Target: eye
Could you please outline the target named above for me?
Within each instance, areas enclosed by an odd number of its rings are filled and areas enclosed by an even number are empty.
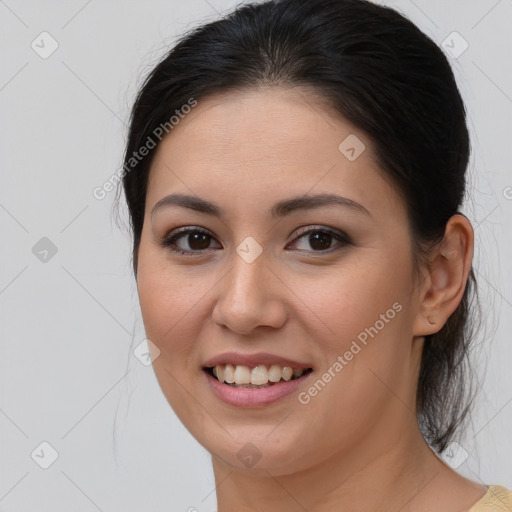
[[[174,253],[193,256],[202,254],[208,249],[213,238],[207,230],[191,226],[179,229],[163,239],[160,243],[158,244]],[[331,245],[333,241],[337,241],[339,245],[344,246],[349,245],[351,242],[348,236],[342,232],[338,232],[325,228],[315,227],[317,228],[303,228],[297,233],[298,237],[293,241],[304,241],[312,247],[314,252],[333,252]],[[180,247],[179,243],[184,241]],[[289,248],[289,243],[285,248]]]
[[[196,227],[186,227],[174,232],[174,234],[167,236],[158,244],[172,252],[187,255],[194,255],[194,253],[201,254],[206,249],[208,249],[210,242],[213,238],[207,231]],[[189,248],[180,247],[176,242],[180,241],[184,239]]]
[[[336,232],[326,228],[316,227],[318,228],[304,228],[298,231],[298,236],[295,240],[300,241],[302,240],[308,244],[313,248],[313,252],[332,252],[331,242],[336,241],[343,246],[349,245],[351,242],[348,236],[342,232]]]

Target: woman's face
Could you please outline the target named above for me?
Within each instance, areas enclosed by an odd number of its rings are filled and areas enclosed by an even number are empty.
[[[138,260],[138,291],[147,338],[160,350],[152,364],[163,393],[182,422],[204,447],[228,466],[283,475],[311,467],[335,457],[356,453],[364,459],[363,450],[386,449],[404,434],[404,425],[415,425],[414,401],[422,337],[414,340],[413,323],[419,309],[413,287],[411,244],[406,213],[396,191],[378,170],[370,140],[347,121],[328,112],[309,90],[276,87],[215,96],[198,102],[161,143],[154,158],[148,182],[145,215]],[[264,388],[237,387],[220,381],[204,368],[214,366],[216,374],[234,382],[268,382]],[[323,204],[326,194],[343,198]],[[163,199],[176,195],[189,196],[188,200]]]

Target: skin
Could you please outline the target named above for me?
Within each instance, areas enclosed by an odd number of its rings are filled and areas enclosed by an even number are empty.
[[[414,412],[417,379],[424,335],[439,331],[460,302],[470,270],[473,251],[473,229],[462,214],[450,218],[444,241],[416,275],[407,214],[396,188],[377,165],[369,137],[329,109],[307,88],[271,88],[232,92],[203,99],[161,143],[154,158],[148,182],[145,215],[139,251],[137,285],[146,334],[154,344],[154,370],[165,397],[188,430],[212,455],[219,512],[264,510],[324,512],[341,509],[353,511],[466,511],[484,495],[486,487],[461,477],[434,454],[421,435]],[[403,307],[308,404],[301,404],[294,393],[272,404],[256,408],[242,408],[222,403],[210,390],[202,368],[204,361],[221,352],[269,352],[308,363],[320,378],[366,327],[372,326],[397,302]],[[281,219],[272,219],[267,212],[278,200],[321,193],[334,193],[360,203],[369,213],[338,206],[297,211]],[[170,193],[191,194],[215,203],[226,212],[222,219],[175,205],[161,208],[151,217],[153,205]],[[176,243],[179,247],[196,253],[190,256],[173,253],[158,243],[184,225],[206,229],[211,237],[200,243],[184,234]],[[348,234],[351,243],[344,244],[331,237],[317,245],[296,234],[302,226]],[[254,238],[264,251],[250,264],[240,257],[235,250],[248,235]],[[352,162],[337,147],[349,134],[355,134],[367,148]],[[248,441],[255,445],[262,458],[249,469],[236,455]]]

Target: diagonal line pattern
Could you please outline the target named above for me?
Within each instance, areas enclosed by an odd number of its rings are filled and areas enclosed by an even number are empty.
[[[496,7],[500,4],[502,0],[498,0],[493,7],[491,7],[475,24],[470,28],[473,29],[481,23]]]
[[[8,6],[4,0],[0,0],[0,3],[4,5],[27,29],[30,27],[23,21],[20,16],[19,16]]]
[[[15,483],[0,499],[1,502],[17,485],[30,473],[28,471],[24,476],[19,479],[18,482]]]
[[[402,506],[398,511],[399,512],[405,508],[408,504],[415,500],[418,495],[426,488],[439,473],[440,472],[436,472],[421,488],[417,491],[415,495]]]
[[[92,0],[88,0],[70,19],[61,27],[61,30],[65,28],[68,24],[78,16],[82,11]]]
[[[1,413],[18,429],[28,440],[29,436],[10,418],[2,409],[1,410],[0,408],[0,413]]]
[[[403,404],[405,408],[409,410],[414,417],[416,417],[416,413],[410,409],[408,405],[386,384],[371,368],[368,368],[369,371],[387,388],[389,392],[390,392]]]
[[[494,85],[512,104],[512,99],[495,81],[474,61],[472,61],[473,65]]]
[[[19,277],[28,267],[28,265],[26,265],[11,281],[0,290],[0,295]]]
[[[273,433],[280,425],[284,423],[284,422],[294,411],[292,410],[268,433],[265,437],[267,437]]]
[[[65,472],[61,470],[61,473],[78,489],[94,506],[101,512],[103,512],[101,508],[81,489]]]
[[[487,219],[498,207],[498,205],[496,205],[492,211],[488,213],[485,217],[474,226],[474,230],[476,230],[480,225],[484,223]]]
[[[62,233],[78,218],[89,206],[90,205],[86,205],[68,224],[59,232]]]
[[[117,380],[111,388],[103,394],[97,402],[78,420],[61,438],[61,440],[68,436],[69,433],[88,415],[106,396],[124,379],[131,370],[130,368],[121,378]]]
[[[413,0],[409,0],[410,3],[416,7],[416,9],[420,11],[438,30],[439,28],[439,27],[431,17],[427,15],[427,13],[418,6]]]
[[[227,479],[233,472],[234,471],[230,471],[219,483],[215,485],[215,486],[210,493],[209,493],[200,501],[203,502],[214,492],[218,489],[223,482],[227,480]]]
[[[507,406],[511,401],[512,403],[512,398],[506,402],[494,416],[483,425],[473,437],[473,439],[477,437],[483,429],[485,429]]]
[[[112,114],[124,125],[125,125],[125,123],[114,111],[95,91],[82,80],[77,73],[76,73],[63,61],[61,61],[64,66],[87,88]]]
[[[307,510],[296,498],[271,474],[267,471],[265,472],[273,479],[275,483],[281,487],[296,504],[303,510],[307,512]]]
[[[214,10],[219,14],[221,13],[207,0],[204,0],[205,4],[206,3]]]
[[[0,206],[18,225],[28,234],[29,232],[13,214],[11,214],[0,202]]]
[[[105,312],[128,334],[131,334],[129,330],[124,327],[110,312],[110,311],[97,300],[92,293],[87,290],[84,285],[81,284],[62,264],[61,266],[68,275],[87,293]]]
[[[0,89],[0,93],[17,75],[30,63],[28,61],[9,79]]]
[[[478,269],[475,269],[479,276],[479,277],[483,278],[486,282],[510,307],[512,307],[512,303],[499,291],[497,289],[485,276],[478,271]]]

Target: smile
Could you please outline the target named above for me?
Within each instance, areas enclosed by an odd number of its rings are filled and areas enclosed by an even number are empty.
[[[302,369],[276,365],[259,365],[252,367],[241,365],[233,365],[228,363],[215,366],[202,368],[210,390],[222,403],[241,408],[250,408],[267,406],[295,393],[300,392],[300,388],[304,386],[314,373],[311,368]],[[262,382],[262,384],[252,384],[253,379],[257,382]],[[225,379],[234,381],[227,383]]]
[[[286,382],[300,378],[304,374],[313,370],[310,368],[293,368],[289,366],[284,366],[276,364],[268,365],[259,365],[252,367],[244,365],[236,365],[227,363],[204,369],[219,381],[233,387],[241,387],[249,389],[259,389],[272,386],[282,382]]]

